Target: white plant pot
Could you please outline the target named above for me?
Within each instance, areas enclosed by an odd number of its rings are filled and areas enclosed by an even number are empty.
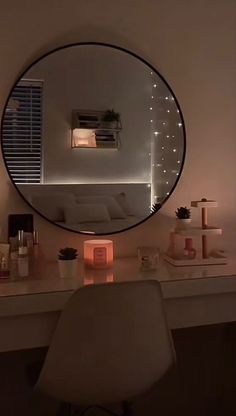
[[[59,258],[58,263],[59,269],[59,273],[61,278],[76,278],[77,276],[78,261],[77,259],[69,260],[60,260]]]
[[[184,230],[190,227],[191,223],[191,218],[185,219],[181,219],[177,218],[176,221],[176,228],[175,226],[176,231],[183,230]]]

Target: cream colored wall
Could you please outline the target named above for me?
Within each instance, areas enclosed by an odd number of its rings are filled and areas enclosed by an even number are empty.
[[[1,4],[0,23],[0,108],[1,112],[10,88],[19,74],[36,58],[46,51],[69,42],[82,41],[104,41],[122,46],[135,52],[153,64],[165,77],[177,95],[185,118],[187,134],[187,154],[183,174],[174,193],[161,212],[142,225],[131,230],[114,236],[117,256],[134,254],[138,244],[154,244],[166,246],[168,228],[172,221],[174,209],[178,206],[189,204],[189,200],[203,197],[216,198],[219,202],[219,209],[212,212],[212,217],[215,222],[223,226],[224,236],[220,245],[233,250],[236,244],[236,117],[236,77],[235,73],[236,55],[235,43],[236,35],[236,0],[200,0],[196,2],[185,0],[92,0],[44,0],[40,2],[33,0],[9,1],[3,0]],[[82,250],[83,236],[64,231],[54,226],[35,215],[36,222],[40,232],[42,242],[49,257],[53,256],[60,245],[75,245]],[[9,181],[4,165],[1,162],[0,169],[1,196],[0,201],[0,222],[3,229],[3,238],[6,237],[7,214],[15,212],[30,212]]]

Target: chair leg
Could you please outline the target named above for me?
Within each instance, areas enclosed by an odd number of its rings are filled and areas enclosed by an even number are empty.
[[[123,401],[125,402],[122,402],[122,407],[123,411],[122,416],[132,416],[134,415],[132,407],[132,403],[127,401]]]

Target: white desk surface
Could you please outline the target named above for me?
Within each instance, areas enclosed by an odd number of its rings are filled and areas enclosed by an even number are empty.
[[[227,265],[175,267],[162,260],[156,271],[140,271],[137,258],[124,258],[115,260],[113,268],[108,270],[98,270],[84,269],[82,261],[78,263],[78,277],[74,279],[63,279],[59,277],[57,262],[49,262],[40,265],[29,277],[21,278],[12,277],[8,279],[0,279],[0,330],[2,335],[0,339],[0,351],[43,346],[48,344],[61,311],[74,290],[86,284],[113,282],[147,279],[155,279],[160,280],[166,305],[167,317],[170,327],[174,329],[194,326],[236,321],[236,260],[230,260]]]

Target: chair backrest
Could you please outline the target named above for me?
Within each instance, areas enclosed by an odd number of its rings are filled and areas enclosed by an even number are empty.
[[[71,403],[84,405],[93,404],[102,404],[121,401],[135,396],[148,390],[154,383],[158,381],[175,361],[175,355],[171,335],[167,325],[160,284],[153,280],[143,281],[114,283],[86,286],[76,291],[71,297],[61,315],[45,360],[36,388],[57,399]]]

